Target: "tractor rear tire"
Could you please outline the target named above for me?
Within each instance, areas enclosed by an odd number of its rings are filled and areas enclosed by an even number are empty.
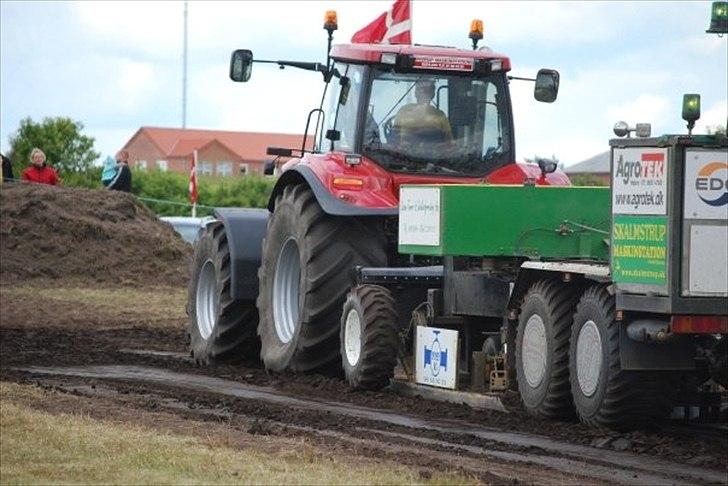
[[[519,392],[526,410],[533,415],[549,418],[573,418],[573,405],[570,392],[569,377],[569,341],[571,333],[571,326],[577,296],[574,290],[556,280],[549,279],[539,281],[532,285],[525,297],[521,309],[516,339],[516,371]]]
[[[667,419],[671,411],[669,373],[656,371],[629,371],[621,369],[619,348],[620,336],[619,323],[615,319],[615,300],[603,285],[594,285],[586,290],[580,300],[574,318],[571,336],[570,361],[571,389],[577,414],[582,422],[589,425],[621,429],[650,426]]]
[[[342,362],[345,377],[351,388],[357,390],[378,390],[388,385],[394,374],[398,352],[398,316],[395,303],[391,293],[386,288],[375,285],[362,285],[356,287],[348,294],[341,317],[341,330],[340,335]]]
[[[382,266],[386,265],[385,238],[382,228],[375,219],[329,216],[321,209],[313,193],[306,185],[286,186],[276,200],[263,243],[262,261],[259,270],[260,291],[257,302],[260,318],[258,333],[261,339],[261,357],[267,370],[303,372],[317,371],[332,374],[340,372],[340,357],[339,334],[341,309],[348,291],[354,283],[354,266]]]
[[[192,273],[188,288],[188,301],[187,305],[188,321],[187,332],[190,343],[190,354],[197,365],[207,365],[225,362],[237,362],[245,360],[258,360],[260,343],[256,333],[258,315],[254,300],[233,299],[230,293],[231,276],[230,263],[230,253],[225,228],[221,222],[214,222],[204,228],[196,245],[192,265]]]

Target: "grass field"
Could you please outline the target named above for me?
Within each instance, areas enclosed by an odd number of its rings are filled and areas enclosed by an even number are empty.
[[[2,288],[2,293],[11,296],[20,296],[31,300],[40,298],[44,302],[52,301],[93,306],[100,311],[112,312],[123,312],[157,318],[186,318],[185,308],[187,297],[187,289],[170,287],[160,288],[150,287],[146,288],[128,287],[109,288],[97,287],[54,287],[43,285],[30,285],[26,284],[19,286],[7,286]]]
[[[164,433],[144,427],[116,422],[112,419],[104,421],[67,413],[53,414],[35,410],[30,404],[54,399],[54,393],[32,386],[0,382],[0,484],[94,483],[137,484],[408,484],[423,483],[418,471],[389,463],[366,462],[359,458],[350,463],[344,455],[324,455],[302,441],[265,437],[259,439],[266,447],[255,448],[255,438],[238,448],[193,436]],[[456,475],[436,475],[423,482],[440,484],[474,483],[472,479]],[[270,441],[282,441],[278,447]]]

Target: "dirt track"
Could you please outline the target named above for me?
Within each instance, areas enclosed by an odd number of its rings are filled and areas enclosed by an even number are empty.
[[[516,408],[507,414],[395,395],[391,392],[359,393],[349,392],[341,381],[316,375],[296,378],[286,375],[269,376],[253,363],[202,370],[184,358],[183,310],[173,313],[153,308],[85,304],[77,297],[64,295],[60,290],[3,286],[0,291],[0,379],[35,384],[55,390],[60,400],[31,406],[54,412],[82,412],[105,419],[135,421],[168,430],[181,429],[202,435],[218,429],[222,435],[235,435],[240,443],[254,443],[254,436],[301,438],[328,453],[400,463],[421,469],[423,479],[436,470],[459,471],[486,483],[516,480],[543,483],[628,482],[640,484],[726,482],[727,439],[687,438],[657,431],[622,434],[587,428],[575,423],[547,423],[528,417]],[[140,289],[147,294],[176,295],[168,304],[171,308],[184,300],[181,288]],[[28,305],[34,292],[49,296],[43,305]],[[151,348],[162,353],[147,353]]]

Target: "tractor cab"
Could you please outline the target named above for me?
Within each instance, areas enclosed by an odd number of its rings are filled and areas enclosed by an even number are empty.
[[[328,83],[322,106],[323,126],[316,138],[318,151],[331,150],[361,154],[386,170],[392,172],[462,176],[482,176],[514,160],[514,141],[512,116],[506,74],[510,67],[509,59],[486,50],[470,51],[438,47],[353,44],[333,46],[331,54],[334,70],[339,76]]]
[[[472,178],[482,178],[515,160],[515,144],[511,103],[508,86],[510,78],[535,81],[534,97],[541,102],[554,102],[558,93],[559,75],[555,70],[541,69],[535,79],[509,77],[510,59],[485,47],[477,49],[477,42],[482,36],[482,22],[474,21],[469,35],[473,42],[473,50],[436,46],[373,44],[347,44],[331,46],[332,33],[338,27],[328,11],[324,28],[329,32],[329,49],[326,63],[254,60],[251,50],[237,50],[232,55],[230,77],[236,81],[248,81],[254,62],[278,64],[281,68],[294,67],[322,73],[325,84],[321,105],[310,112],[300,153],[335,153],[362,156],[390,173],[427,174]],[[289,155],[286,150],[271,150],[272,155]],[[305,146],[310,134],[314,136],[312,146]]]

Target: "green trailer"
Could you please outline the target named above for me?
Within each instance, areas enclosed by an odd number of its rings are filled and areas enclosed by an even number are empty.
[[[352,385],[359,388],[380,387],[399,360],[400,378],[423,386],[484,393],[517,390],[528,412],[551,419],[577,415],[584,423],[615,427],[641,426],[664,419],[676,405],[698,405],[698,397],[717,397],[728,385],[726,378],[728,330],[728,140],[718,136],[667,136],[658,138],[612,139],[612,185],[604,187],[461,185],[401,186],[398,227],[399,253],[441,264],[400,268],[359,268],[357,284],[344,306],[341,332],[343,363],[366,369]]]
[[[456,185],[431,186],[420,185],[416,187],[402,187],[400,194],[399,253],[420,255],[525,258],[532,260],[586,260],[607,262],[609,255],[607,241],[610,219],[609,207],[610,195],[607,187]]]

